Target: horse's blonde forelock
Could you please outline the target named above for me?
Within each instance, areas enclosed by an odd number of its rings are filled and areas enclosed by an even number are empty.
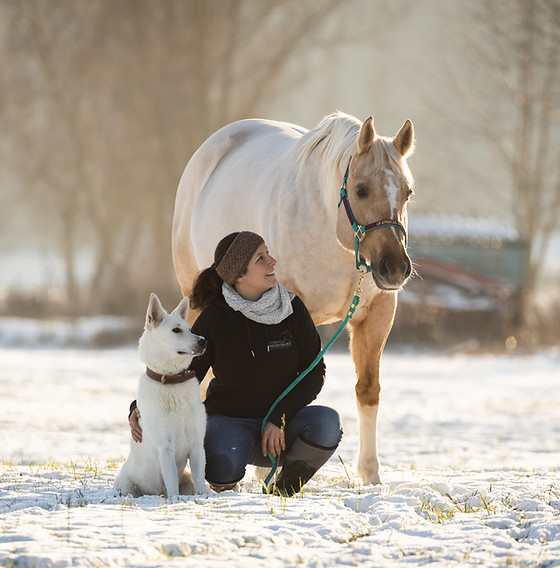
[[[400,154],[391,138],[376,136],[371,149],[373,160],[373,164],[377,164],[380,170],[384,164],[388,164],[391,169],[396,172],[401,172],[405,177],[409,186],[412,187],[413,183],[412,175],[404,157]]]

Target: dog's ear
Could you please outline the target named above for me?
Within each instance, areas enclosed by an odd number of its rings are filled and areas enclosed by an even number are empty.
[[[189,296],[185,296],[178,305],[173,312],[173,314],[177,314],[183,318],[186,321],[189,309]]]
[[[155,327],[159,325],[162,321],[166,313],[162,306],[157,294],[151,293],[148,307],[146,317],[146,327],[150,326]]]

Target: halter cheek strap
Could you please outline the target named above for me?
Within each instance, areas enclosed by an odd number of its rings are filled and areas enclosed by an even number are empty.
[[[356,269],[371,272],[371,267],[359,253],[359,245],[363,240],[368,232],[379,228],[389,226],[397,228],[403,233],[406,247],[407,243],[407,235],[406,230],[402,223],[395,219],[382,219],[366,225],[361,225],[357,222],[349,202],[346,184],[349,174],[349,164],[347,167],[343,180],[340,192],[340,199],[338,205],[344,204],[345,210],[350,223],[354,232],[355,240],[355,247]]]

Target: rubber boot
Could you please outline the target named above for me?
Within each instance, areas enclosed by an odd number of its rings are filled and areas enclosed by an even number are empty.
[[[305,484],[312,478],[316,471],[326,463],[334,453],[337,447],[329,448],[320,447],[306,442],[301,438],[297,438],[285,457],[283,468],[273,484],[270,488],[273,494],[280,495],[288,497],[298,493]]]

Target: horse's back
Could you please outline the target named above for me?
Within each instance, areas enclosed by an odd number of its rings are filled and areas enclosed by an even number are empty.
[[[211,135],[199,148],[193,155],[186,167],[178,187],[178,195],[200,192],[212,175],[224,160],[228,159],[232,160],[243,159],[258,159],[259,154],[262,154],[263,146],[273,146],[277,151],[283,140],[288,143],[304,134],[307,130],[292,124],[262,119],[246,119],[226,125]],[[260,152],[251,152],[251,147],[260,148]]]

